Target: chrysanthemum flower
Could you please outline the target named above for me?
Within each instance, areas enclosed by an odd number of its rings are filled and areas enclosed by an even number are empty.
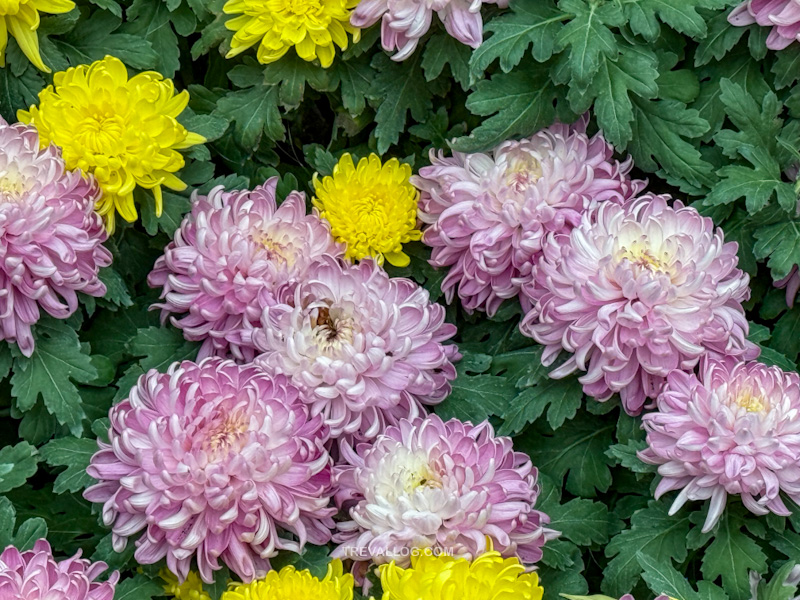
[[[614,203],[604,203],[583,218],[582,223],[569,234],[551,235],[535,272],[535,279],[526,285],[535,305],[521,322],[521,331],[546,346],[541,362],[550,366],[563,349],[571,356],[550,375],[559,378],[578,370],[586,372],[580,379],[587,394],[602,401],[619,391],[625,410],[631,415],[639,414],[647,399],[656,397],[671,370],[692,370],[704,356],[734,356],[754,358],[758,353],[756,346],[746,340],[749,328],[741,303],[749,297],[749,277],[737,267],[737,243],[725,243],[723,233],[694,209],[676,201],[670,208],[667,196],[646,195],[624,207]]]
[[[82,65],[54,74],[54,84],[39,92],[39,104],[17,112],[21,121],[35,125],[40,134],[42,147],[52,143],[60,147],[67,167],[94,174],[103,192],[96,209],[104,217],[109,234],[114,232],[115,210],[129,223],[137,219],[133,195],[136,185],[153,190],[157,216],[162,212],[162,185],[172,190],[183,190],[186,186],[174,173],[184,166],[184,157],[177,151],[205,142],[204,137],[186,130],[176,119],[189,102],[188,92],[175,93],[173,82],[154,72],[143,72],[129,79],[125,65],[118,58],[108,56],[89,65]]]
[[[543,592],[536,572],[527,572],[516,558],[504,558],[490,547],[488,551],[477,557],[471,562],[467,559],[435,554],[429,551],[416,554],[411,557],[411,566],[405,569],[394,562],[380,566],[381,583],[384,593],[383,600],[416,600],[423,598],[430,600],[541,600]]]
[[[310,265],[323,256],[342,256],[342,250],[334,243],[327,225],[316,215],[306,215],[304,193],[291,192],[278,209],[275,193],[277,178],[272,178],[252,191],[227,192],[220,186],[212,189],[208,196],[194,196],[192,210],[185,218],[147,279],[152,287],[163,287],[161,304],[154,305],[162,310],[162,321],[171,316],[172,324],[182,329],[186,339],[203,342],[199,357],[231,354],[239,360],[252,361],[255,351],[251,344],[230,342],[232,335],[241,340],[241,329],[247,325],[250,330],[260,322],[263,308],[276,303],[283,287],[303,280]]]
[[[552,232],[565,233],[578,224],[583,213],[597,203],[607,201],[621,203],[643,188],[643,181],[630,181],[631,158],[621,164],[612,158],[613,148],[598,134],[590,138],[585,134],[586,121],[582,120],[573,126],[555,124],[524,140],[504,142],[488,154],[455,154],[450,158],[431,153],[431,166],[422,168],[411,182],[421,190],[420,219],[429,225],[424,234],[424,242],[433,248],[431,265],[450,269],[442,285],[447,301],[451,302],[456,290],[464,308],[494,314],[504,300],[518,295],[522,285],[530,280],[532,267],[542,250],[547,234]],[[526,309],[530,306],[526,295],[519,297]]]
[[[39,69],[48,73],[52,70],[44,64],[40,53],[38,37],[36,32],[40,24],[40,18],[39,13],[61,14],[69,12],[76,6],[72,0],[0,0],[0,67],[5,67],[5,52],[9,34],[14,38],[22,51],[31,63]]]
[[[374,154],[360,160],[356,167],[350,154],[344,154],[334,168],[332,176],[326,176],[320,181],[315,175],[314,182],[316,197],[312,200],[322,218],[330,222],[333,235],[337,241],[346,243],[346,257],[353,261],[372,256],[381,266],[386,259],[392,265],[403,267],[409,265],[410,259],[402,250],[402,244],[421,239],[421,233],[417,228],[417,205],[419,194],[410,182],[411,172],[410,166],[393,158],[383,164],[378,156]]]
[[[774,287],[781,289],[785,289],[785,293],[786,303],[789,308],[793,308],[796,297],[800,288],[800,273],[796,264],[787,275],[787,276],[780,280],[774,282]]]
[[[106,294],[106,287],[98,278],[99,268],[111,264],[111,253],[101,245],[107,237],[101,219],[93,210],[100,191],[92,177],[85,178],[79,171],[68,171],[56,148],[49,146],[40,149],[39,136],[34,128],[20,124],[10,125],[0,118],[0,254],[4,258],[0,264],[0,338],[17,344],[24,355],[30,356],[34,348],[31,326],[38,321],[42,310],[56,318],[65,319],[75,312],[78,306],[78,292],[97,297]]]
[[[222,10],[227,14],[240,15],[226,22],[226,27],[235,32],[227,58],[234,57],[258,43],[257,56],[260,63],[267,64],[278,60],[293,46],[299,57],[307,61],[319,60],[322,67],[327,68],[332,64],[335,54],[335,45],[344,50],[348,45],[348,32],[352,35],[354,43],[360,40],[360,30],[349,23],[352,9],[358,4],[358,0],[228,0]]]
[[[361,439],[374,438],[389,424],[424,414],[424,405],[436,404],[447,396],[456,373],[452,362],[459,357],[455,345],[442,344],[456,333],[456,327],[445,322],[445,308],[430,301],[428,292],[409,279],[391,278],[371,260],[355,266],[342,264],[334,259],[327,259],[310,268],[305,282],[300,283],[286,303],[265,308],[262,327],[253,332],[253,342],[263,353],[255,361],[272,372],[286,374],[303,392],[302,398],[310,404],[311,414],[322,416],[333,438],[353,434]]]
[[[680,490],[669,512],[674,515],[688,500],[711,500],[703,531],[708,531],[715,525],[725,506],[728,493],[740,496],[745,506],[754,514],[763,515],[771,511],[787,517],[790,513],[780,496],[781,492],[800,505],[800,375],[756,362],[742,363],[731,359],[711,360],[701,369],[701,375],[676,371],[668,375],[667,384],[657,400],[658,411],[646,414],[643,418],[649,447],[638,454],[643,461],[657,465],[662,478],[656,490],[656,498],[672,490]]]
[[[728,16],[728,21],[734,26],[746,26],[754,23],[772,28],[766,40],[767,47],[774,50],[780,50],[789,46],[792,42],[800,40],[800,2],[796,0],[745,0],[734,9]]]
[[[108,568],[104,562],[92,562],[82,558],[80,549],[73,557],[59,561],[55,560],[49,543],[44,539],[38,539],[31,550],[20,552],[12,546],[7,547],[0,555],[0,598],[7,600],[112,600],[120,572],[114,571],[106,582],[95,581],[100,574]]]
[[[558,533],[544,527],[550,518],[534,508],[538,494],[537,471],[526,454],[513,451],[510,437],[496,437],[488,421],[476,426],[453,419],[445,423],[435,414],[423,419],[403,420],[396,426],[391,426],[371,444],[359,444],[355,451],[349,445],[341,444],[342,463],[334,468],[337,504],[349,510],[351,520],[337,523],[339,531],[333,539],[340,544],[333,555],[360,561],[371,560],[378,564],[393,560],[404,567],[413,548],[431,548],[453,556],[473,559],[487,551],[487,538],[503,556],[517,556],[525,563],[535,563],[542,557],[542,545]]]
[[[213,571],[220,568],[219,558],[245,582],[265,575],[271,558],[280,548],[300,552],[307,541],[322,546],[331,538],[331,460],[324,446],[328,434],[319,417],[310,417],[295,388],[283,376],[271,376],[252,365],[240,366],[215,357],[198,363],[174,363],[165,374],[152,370],[142,376],[127,398],[110,410],[109,443],[101,442],[86,472],[100,482],[84,491],[89,501],[103,503],[103,521],[113,527],[112,547],[122,552],[129,538],[146,529],[138,540],[135,558],[141,564],[154,564],[166,556],[167,566],[182,581],[187,578],[193,556],[203,582],[213,583]]]
[[[351,21],[353,25],[363,28],[370,26],[382,18],[381,28],[382,46],[388,52],[398,51],[391,57],[397,61],[406,60],[415,50],[420,40],[429,31],[434,11],[438,15],[448,34],[464,44],[476,49],[482,42],[483,24],[480,11],[483,3],[494,4],[503,8],[508,7],[508,0],[436,0],[432,2],[424,0],[361,0],[353,14]]]
[[[343,573],[342,561],[334,560],[329,563],[326,576],[321,580],[311,574],[309,570],[297,571],[294,566],[289,565],[278,571],[270,571],[265,578],[233,587],[222,594],[221,600],[352,600],[353,596],[354,579],[352,575]]]
[[[210,596],[203,587],[203,583],[196,571],[190,571],[185,579],[182,583],[175,574],[165,568],[159,571],[159,575],[164,582],[163,589],[166,595],[177,600],[212,600]]]

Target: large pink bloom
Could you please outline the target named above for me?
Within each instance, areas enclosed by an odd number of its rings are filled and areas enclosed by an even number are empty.
[[[621,203],[640,191],[645,182],[629,180],[632,159],[620,163],[612,158],[613,148],[598,134],[590,138],[585,134],[586,121],[582,120],[572,126],[555,124],[522,141],[506,141],[488,154],[455,154],[450,158],[431,153],[431,166],[422,168],[412,181],[421,191],[420,219],[429,225],[422,240],[433,248],[431,265],[450,269],[441,286],[449,303],[456,291],[466,310],[484,310],[493,315],[504,300],[516,296],[524,283],[530,281],[532,264],[536,261],[550,232],[565,233],[578,224],[583,213],[597,203],[607,201]],[[529,300],[524,294],[521,299],[525,308],[529,308]]]
[[[551,235],[528,289],[536,304],[521,323],[521,331],[546,346],[542,363],[551,365],[563,349],[572,355],[551,376],[562,377],[578,370],[586,372],[580,379],[587,394],[603,401],[618,391],[628,414],[639,414],[647,398],[655,398],[669,373],[675,369],[692,370],[705,355],[756,357],[756,347],[747,341],[748,325],[741,303],[749,297],[748,276],[737,267],[737,243],[724,243],[723,233],[695,210],[676,201],[670,208],[666,196],[647,195],[625,206],[605,202],[589,215],[569,234]]]
[[[447,396],[456,373],[452,361],[459,357],[456,346],[442,344],[456,333],[456,327],[445,322],[445,308],[430,301],[428,292],[409,279],[391,278],[372,261],[364,260],[354,267],[329,258],[315,265],[285,304],[269,307],[265,310],[262,328],[254,332],[254,344],[265,353],[256,359],[265,369],[286,375],[301,389],[313,415],[322,415],[333,436],[356,435],[361,439],[374,438],[389,424],[426,413],[423,406],[438,403]]]
[[[662,478],[656,490],[656,498],[672,490],[681,490],[673,504],[670,513],[674,513],[688,500],[711,500],[703,531],[711,530],[725,507],[727,494],[739,495],[747,508],[755,514],[764,515],[770,511],[787,517],[790,512],[779,495],[783,492],[796,503],[800,503],[800,375],[759,363],[741,363],[728,359],[724,361],[710,360],[699,375],[677,371],[670,373],[666,387],[657,400],[658,411],[643,416],[649,448],[638,454],[646,462],[658,465]]]
[[[84,177],[80,171],[67,171],[59,152],[53,145],[40,150],[38,132],[32,127],[19,124],[9,125],[0,118],[0,292],[0,338],[17,343],[22,353],[30,357],[35,345],[30,327],[40,319],[40,309],[56,318],[65,319],[75,312],[78,306],[78,292],[97,297],[106,294],[106,287],[98,278],[99,268],[111,264],[111,254],[101,245],[107,236],[100,217],[93,210],[100,193],[95,180],[90,176]]]
[[[387,52],[397,51],[392,58],[397,61],[405,60],[414,52],[420,40],[429,31],[434,11],[444,25],[447,33],[465,45],[476,48],[482,43],[483,24],[480,11],[483,3],[496,4],[503,9],[509,5],[507,0],[361,0],[351,16],[351,24],[360,28],[369,27],[382,18],[381,28],[382,46]]]
[[[31,550],[20,552],[12,546],[7,547],[0,555],[0,597],[4,600],[112,600],[120,572],[114,571],[106,582],[94,581],[108,566],[102,562],[92,563],[88,560],[80,558],[81,554],[80,549],[73,557],[60,561],[55,560],[49,543],[44,539],[38,539]]]
[[[300,552],[306,541],[319,545],[329,542],[335,509],[328,508],[331,495],[331,460],[324,446],[328,435],[320,417],[311,418],[296,389],[283,376],[270,376],[253,365],[241,366],[215,357],[198,363],[174,363],[165,375],[152,370],[141,377],[127,399],[110,409],[110,443],[99,442],[100,449],[93,457],[87,472],[100,482],[86,490],[84,497],[93,502],[103,502],[103,522],[113,526],[113,547],[121,552],[130,537],[146,529],[137,542],[136,561],[152,565],[166,556],[168,568],[182,579],[187,576],[193,556],[203,581],[211,583],[220,558],[244,581],[264,576],[278,548]]]
[[[219,185],[206,196],[195,196],[191,213],[186,217],[162,256],[157,261],[148,281],[152,287],[163,287],[161,308],[162,319],[169,317],[174,325],[182,329],[187,340],[203,342],[199,357],[231,354],[239,360],[251,361],[255,353],[251,345],[229,342],[230,336],[241,340],[240,330],[259,322],[264,307],[275,303],[283,288],[303,278],[308,267],[322,255],[340,256],[343,252],[334,242],[327,227],[316,214],[306,215],[304,193],[292,192],[278,208],[275,193],[278,178],[272,178],[252,191],[227,192]]]
[[[800,39],[800,0],[745,0],[729,14],[728,21],[734,26],[744,26],[756,23],[762,26],[772,27],[766,42],[767,47],[774,50],[779,50],[785,48],[795,41]]]
[[[344,464],[335,468],[335,480],[339,487],[336,496],[337,504],[349,510],[351,520],[338,523],[339,531],[333,538],[340,543],[333,556],[380,563],[396,560],[401,566],[407,566],[411,549],[429,547],[471,560],[486,551],[486,537],[491,538],[494,548],[505,556],[517,555],[523,563],[535,563],[542,557],[542,545],[558,533],[544,527],[550,519],[534,508],[538,494],[537,471],[526,454],[513,451],[511,438],[496,437],[488,421],[476,426],[453,419],[445,423],[435,414],[423,419],[403,420],[396,426],[390,427],[371,444],[360,444],[354,452],[348,445],[342,445]]]

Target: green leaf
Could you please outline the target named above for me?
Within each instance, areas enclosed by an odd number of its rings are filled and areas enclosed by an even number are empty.
[[[588,584],[582,575],[577,570],[559,571],[555,570],[546,566],[539,566],[537,571],[541,584],[544,588],[543,600],[561,600],[561,594],[586,594],[588,591]]]
[[[324,577],[327,570],[327,566],[331,559],[329,555],[329,549],[325,546],[315,546],[306,544],[302,553],[290,552],[280,552],[277,557],[270,559],[274,569],[278,570],[288,565],[292,565],[299,571],[307,569],[311,572],[311,575],[320,578]]]
[[[753,249],[756,258],[761,259],[768,258],[768,263],[773,280],[783,279],[795,265],[800,263],[800,221],[785,219],[780,222],[758,228],[755,232],[756,243]]]
[[[142,357],[139,362],[140,367],[145,371],[153,369],[163,372],[174,362],[179,362],[185,360],[194,360],[200,345],[185,340],[180,330],[172,328],[149,327],[144,329],[139,329],[136,335],[129,343],[129,349],[132,355]]]
[[[469,87],[470,81],[469,64],[471,53],[470,48],[443,31],[439,31],[427,40],[421,65],[427,81],[432,81],[441,75],[445,66],[449,66],[452,76],[465,90]]]
[[[574,14],[574,18],[565,25],[558,35],[558,47],[562,50],[569,47],[570,51],[568,63],[572,81],[579,89],[586,89],[591,83],[601,64],[601,55],[615,61],[619,51],[617,39],[608,26],[619,26],[625,21],[621,9],[612,3],[603,4],[593,1],[587,3],[585,0],[561,0],[559,7],[562,11]]]
[[[532,56],[539,62],[544,62],[550,59],[555,49],[555,42],[563,26],[563,22],[571,17],[543,0],[512,0],[509,4],[510,12],[505,12],[487,23],[484,28],[485,33],[492,32],[473,53],[470,62],[470,70],[473,80],[477,80],[494,60],[499,58],[502,71],[507,73],[519,64],[531,44]]]
[[[460,370],[462,365],[458,364],[459,375],[452,384],[452,390],[450,394],[441,404],[437,405],[436,412],[444,419],[456,418],[475,423],[480,423],[492,415],[499,415],[503,413],[509,401],[517,392],[513,383],[504,377],[485,374],[470,376]]]
[[[13,446],[6,446],[0,449],[0,493],[5,493],[24,484],[38,469],[38,460],[36,448],[23,441]]]
[[[564,537],[581,546],[588,546],[594,544],[605,544],[609,537],[609,517],[607,507],[602,503],[580,498],[576,498],[564,504],[550,508],[548,513],[551,518],[549,527],[561,532]]]
[[[657,81],[658,93],[661,98],[666,99],[672,99],[687,104],[693,102],[699,94],[700,88],[697,76],[693,70],[687,69],[677,69],[679,70],[664,71],[659,75]]]
[[[624,444],[615,444],[609,447],[605,454],[616,461],[616,464],[620,464],[624,467],[636,473],[655,473],[658,468],[654,465],[650,465],[644,462],[638,457],[637,453],[647,447],[646,442],[642,441],[629,440]]]
[[[50,320],[38,324],[35,348],[30,358],[19,355],[14,359],[14,373],[11,378],[12,394],[20,411],[26,411],[33,407],[40,394],[47,410],[57,418],[60,423],[68,426],[73,435],[79,436],[82,432],[84,414],[79,393],[73,382],[90,383],[97,377],[97,371],[91,363],[90,356],[84,353],[75,331],[62,322]]]
[[[734,26],[729,23],[727,17],[727,12],[723,12],[714,16],[708,23],[708,33],[706,37],[699,42],[694,59],[694,66],[701,66],[709,63],[712,59],[719,61],[733,48],[742,36],[745,29],[739,26]]]
[[[565,421],[574,417],[583,400],[582,386],[574,376],[564,379],[547,379],[533,387],[528,388],[519,394],[511,401],[503,415],[505,421],[500,430],[500,434],[519,433],[529,423],[535,422],[549,405],[546,419],[553,430],[557,429],[563,425]]]
[[[47,537],[48,529],[45,520],[39,517],[28,519],[21,524],[14,537],[13,544],[18,550],[23,551],[31,549],[37,540]]]
[[[155,596],[162,596],[164,592],[162,583],[143,574],[138,573],[126,579],[125,579],[118,584],[114,595],[115,600],[149,600]]]
[[[708,123],[700,117],[696,110],[689,109],[682,103],[672,100],[662,100],[656,101],[633,97],[634,119],[632,129],[632,138],[628,147],[638,167],[651,172],[655,172],[669,183],[687,191],[701,189],[713,183],[712,168],[702,157],[698,149],[687,140],[700,137],[708,130]]]
[[[518,69],[506,74],[495,74],[492,79],[479,82],[467,101],[466,106],[473,114],[481,116],[495,115],[483,121],[469,136],[457,139],[451,145],[454,150],[468,152],[489,148],[518,135],[527,136],[552,123],[555,115],[553,101],[556,96],[556,90],[549,78],[549,70],[545,67],[534,66],[530,68]]]
[[[329,84],[329,77],[326,69],[302,59],[293,52],[287,54],[280,60],[265,66],[263,72],[264,82],[271,85],[279,85],[279,98],[282,106],[288,109],[296,108],[303,99],[306,83],[318,90],[326,89]]]
[[[697,12],[696,7],[714,8],[727,5],[725,0],[636,0],[636,9],[647,15],[652,20],[656,15],[661,21],[674,29],[691,37],[704,38],[707,32],[706,22],[702,15]]]
[[[275,85],[259,85],[247,89],[229,92],[218,100],[216,113],[234,123],[236,139],[242,147],[248,150],[253,150],[257,148],[264,133],[271,139],[276,140],[284,139],[284,128],[278,107],[279,95],[279,88]]]
[[[16,121],[16,112],[20,109],[26,109],[38,102],[38,93],[45,85],[44,81],[32,65],[19,77],[13,75],[9,68],[0,68],[0,114],[12,123]]]
[[[796,307],[786,312],[777,322],[774,326],[770,343],[769,345],[776,350],[784,355],[789,359],[796,362],[797,358],[800,353],[800,307]]]
[[[0,547],[4,548],[12,542],[12,535],[14,530],[16,518],[16,511],[11,501],[5,496],[0,496]]]
[[[375,72],[370,65],[371,55],[362,55],[354,59],[334,61],[332,76],[338,78],[343,106],[353,116],[361,115],[366,106],[366,97],[373,84]]]
[[[770,159],[761,166],[754,168],[737,165],[728,165],[718,170],[718,175],[722,178],[705,198],[704,204],[710,206],[722,204],[728,204],[742,197],[746,198],[746,206],[749,213],[754,214],[764,208],[772,198],[777,196],[779,204],[783,207],[789,204],[796,204],[797,200],[793,185],[782,181],[779,165]]]
[[[780,51],[775,53],[776,59],[772,67],[772,72],[776,75],[775,80],[775,85],[777,89],[782,89],[792,84],[800,78],[800,48],[793,44],[788,47]]]
[[[106,285],[107,290],[104,298],[119,306],[128,307],[134,304],[127,286],[119,273],[109,266],[99,270],[99,280]]]
[[[85,472],[92,456],[98,449],[96,440],[92,439],[66,437],[52,440],[40,449],[40,454],[49,466],[67,466],[66,470],[60,473],[55,480],[53,491],[57,494],[67,491],[72,492],[80,491],[93,482],[92,478]]]
[[[164,2],[149,0],[134,0],[133,4],[126,10],[126,23],[124,27],[125,32],[138,39],[138,44],[149,43],[156,54],[157,61],[154,67],[166,77],[173,77],[180,67],[180,50],[177,37],[172,27],[170,11]]]
[[[741,530],[745,522],[732,514],[730,510],[725,510],[715,530],[714,540],[706,549],[703,555],[701,569],[704,577],[711,581],[721,576],[723,588],[733,600],[746,600],[750,598],[749,581],[749,570],[764,573],[767,569],[766,556],[758,543]]]
[[[674,568],[669,560],[660,561],[642,553],[637,553],[637,559],[643,570],[642,577],[656,596],[666,595],[677,600],[697,600],[698,596],[684,576]]]
[[[668,516],[668,509],[665,503],[650,500],[647,508],[635,511],[631,519],[631,527],[614,536],[606,547],[605,554],[611,559],[603,572],[604,576],[602,591],[616,598],[630,591],[637,581],[643,569],[637,557],[640,554],[653,559],[658,562],[665,562],[674,559],[681,563],[687,556],[686,537],[689,531],[689,517]]]
[[[405,129],[408,112],[416,122],[424,122],[432,108],[430,86],[425,79],[421,68],[422,52],[417,52],[401,64],[393,61],[383,53],[377,54],[371,64],[378,71],[368,96],[378,103],[374,120],[377,125],[375,131],[378,153],[383,154],[399,140],[400,133]]]

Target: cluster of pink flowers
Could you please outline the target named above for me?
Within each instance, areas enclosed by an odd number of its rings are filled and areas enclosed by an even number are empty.
[[[111,264],[111,254],[102,244],[107,238],[100,216],[93,210],[100,191],[94,179],[77,171],[68,171],[58,149],[52,145],[40,150],[39,135],[33,127],[18,124],[10,125],[0,118],[0,256],[0,339],[17,343],[22,353],[30,357],[35,347],[31,328],[40,318],[42,310],[54,317],[64,320],[78,309],[78,292],[97,297],[105,295],[106,287],[98,278],[99,269]]]
[[[444,343],[456,333],[442,306],[431,302],[428,292],[407,278],[392,278],[370,258],[350,265],[316,212],[306,214],[303,195],[295,191],[278,207],[275,179],[251,192],[228,192],[216,187],[208,197],[196,196],[192,208],[148,280],[163,290],[159,309],[191,340],[203,342],[199,362],[174,363],[165,374],[152,370],[142,376],[126,398],[111,409],[108,438],[93,457],[87,472],[98,481],[83,493],[88,500],[103,504],[103,522],[112,528],[113,547],[119,551],[136,538],[135,560],[148,565],[165,558],[168,568],[183,581],[195,562],[201,578],[210,583],[223,562],[245,582],[264,576],[278,550],[301,551],[306,543],[325,544],[335,535],[342,553],[349,547],[360,565],[419,547],[445,548],[464,556],[477,557],[490,537],[494,548],[532,564],[541,558],[543,543],[557,534],[546,527],[549,517],[534,509],[538,494],[537,473],[526,455],[513,451],[510,438],[496,437],[490,425],[442,421],[425,410],[447,397],[459,354],[456,346]],[[332,518],[342,508],[348,517],[337,525]]]

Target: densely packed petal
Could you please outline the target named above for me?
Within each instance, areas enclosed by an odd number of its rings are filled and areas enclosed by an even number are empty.
[[[728,15],[728,20],[732,25],[743,26],[755,23],[772,28],[766,40],[767,47],[774,50],[780,50],[785,48],[795,41],[800,40],[800,0],[745,0]]]
[[[578,370],[585,372],[580,379],[587,394],[602,401],[619,391],[626,412],[638,415],[647,400],[657,396],[668,374],[674,370],[692,370],[704,356],[757,356],[757,348],[746,340],[749,328],[741,303],[749,297],[749,277],[737,267],[737,243],[725,243],[722,231],[714,228],[712,221],[676,200],[670,207],[667,196],[646,195],[624,206],[605,202],[581,220],[581,224],[569,234],[550,235],[532,281],[525,285],[536,304],[521,322],[521,331],[545,346],[542,363],[550,366],[564,349],[570,356],[551,374],[558,378]]]
[[[581,215],[597,203],[607,201],[621,203],[642,189],[643,182],[630,180],[631,158],[621,164],[612,158],[613,148],[598,134],[590,138],[585,133],[585,120],[571,126],[555,124],[524,140],[504,142],[488,154],[455,154],[451,157],[431,153],[431,166],[422,168],[412,181],[421,191],[420,218],[428,225],[422,240],[433,248],[431,265],[450,269],[441,286],[449,303],[456,292],[466,310],[484,310],[493,315],[504,300],[517,296],[531,278],[532,266],[540,255],[547,236],[550,232],[565,233],[580,222]],[[526,308],[531,303],[524,293],[520,298]]]
[[[265,308],[262,326],[253,332],[253,342],[263,353],[255,361],[271,372],[284,374],[303,391],[303,399],[309,403],[311,414],[322,416],[333,438],[354,435],[361,439],[374,438],[389,424],[424,414],[424,406],[438,403],[447,396],[456,373],[452,362],[459,357],[456,346],[442,344],[455,334],[455,327],[445,322],[445,308],[430,301],[428,292],[409,279],[391,278],[373,261],[364,261],[356,266],[344,265],[332,258],[311,266],[306,280],[298,285],[286,303]]]
[[[541,600],[543,592],[536,572],[527,572],[516,558],[503,558],[500,553],[492,550],[489,543],[489,549],[471,562],[467,559],[435,554],[430,551],[411,556],[411,566],[405,568],[393,562],[380,567],[381,582],[384,593],[382,600],[487,600]]]
[[[536,471],[527,455],[513,451],[511,438],[496,437],[488,421],[476,426],[453,419],[444,423],[436,414],[423,419],[405,420],[389,428],[372,443],[359,444],[355,450],[342,444],[342,463],[334,468],[337,504],[349,512],[350,520],[340,522],[334,540],[340,543],[333,555],[358,561],[371,560],[378,564],[392,561],[406,567],[413,549],[428,548],[453,556],[474,559],[487,550],[487,539],[504,556],[518,556],[524,563],[534,563],[541,559],[544,542],[558,534],[545,527],[550,518],[534,508],[539,491]]]
[[[304,279],[310,265],[324,256],[342,256],[342,250],[334,243],[327,225],[315,214],[306,215],[304,193],[292,192],[277,208],[275,192],[278,178],[272,178],[252,191],[227,192],[220,185],[211,190],[208,196],[194,196],[192,208],[148,277],[150,286],[163,288],[161,296],[163,301],[155,306],[161,309],[162,321],[168,317],[175,326],[182,329],[186,339],[203,342],[199,357],[231,354],[239,360],[252,361],[255,351],[253,346],[241,340],[243,328],[251,329],[259,323],[264,307],[276,304],[286,287]]]
[[[417,228],[418,191],[410,184],[411,168],[393,158],[384,163],[374,154],[362,159],[355,165],[350,154],[344,154],[333,170],[333,174],[320,180],[315,177],[314,184],[316,196],[312,202],[320,212],[321,217],[330,223],[336,241],[346,243],[346,258],[353,260],[371,257],[382,265],[385,258],[390,264],[403,267],[409,265],[410,259],[402,250],[403,244],[420,239],[422,234]]]
[[[29,357],[35,349],[31,326],[39,320],[42,310],[56,318],[65,319],[78,309],[78,292],[97,297],[106,294],[106,287],[98,278],[99,268],[111,264],[111,253],[101,245],[107,237],[100,218],[93,209],[100,192],[92,176],[84,177],[80,171],[68,171],[57,149],[49,145],[40,150],[39,135],[33,127],[18,124],[10,125],[0,119],[0,273],[0,338],[17,343],[22,353]]]
[[[107,581],[102,582],[96,581],[99,575],[106,570],[107,566],[104,562],[93,562],[80,558],[81,552],[77,552],[73,557],[59,561],[55,560],[49,543],[44,539],[38,539],[32,549],[22,552],[10,545],[0,555],[0,598],[7,600],[113,600],[115,587],[119,579],[119,572],[113,572]]]
[[[217,358],[209,358],[198,364],[187,362],[173,364],[165,375],[152,370],[142,376],[127,398],[110,410],[109,442],[98,441],[100,448],[86,471],[99,482],[84,491],[87,500],[103,503],[103,522],[113,526],[113,548],[122,552],[130,538],[145,529],[138,540],[135,558],[140,564],[153,564],[166,557],[168,568],[182,580],[187,577],[193,557],[203,582],[213,583],[213,571],[221,568],[219,558],[245,582],[266,575],[270,559],[280,548],[300,552],[306,542],[324,545],[331,536],[331,460],[324,446],[328,434],[320,417],[310,417],[297,389],[283,376],[271,376],[252,365],[242,366]]]
[[[221,600],[353,600],[353,594],[354,580],[352,575],[344,573],[341,561],[334,559],[328,565],[327,573],[323,579],[319,579],[311,574],[309,570],[297,571],[294,566],[289,565],[278,571],[270,571],[264,579],[254,581],[250,583],[231,587],[221,595]]]
[[[157,217],[162,213],[162,185],[172,190],[183,190],[187,186],[174,173],[184,166],[184,158],[178,151],[206,141],[202,136],[188,131],[176,120],[189,101],[188,91],[176,94],[172,81],[153,71],[143,72],[129,78],[125,65],[115,57],[107,56],[89,65],[80,65],[55,74],[52,84],[39,92],[39,104],[17,112],[21,121],[35,125],[39,132],[43,147],[51,143],[61,148],[66,167],[94,174],[103,192],[97,204],[97,211],[104,217],[107,229],[113,234],[117,211],[128,222],[136,221],[137,213],[134,204],[134,190],[136,185],[153,190]]]
[[[782,492],[796,503],[800,503],[800,375],[756,362],[744,363],[730,359],[712,360],[701,369],[700,375],[675,371],[668,376],[667,384],[657,400],[657,412],[648,413],[643,418],[649,447],[638,455],[646,462],[657,465],[662,477],[656,491],[656,498],[672,490],[680,490],[669,513],[674,513],[689,500],[711,500],[703,531],[709,531],[720,517],[729,494],[739,496],[750,511],[760,516],[771,512],[786,516],[791,513],[781,498]]]
[[[227,29],[235,31],[227,57],[231,58],[258,44],[257,57],[262,64],[272,63],[283,57],[290,48],[294,47],[299,57],[306,61],[318,60],[325,69],[333,63],[336,45],[344,51],[348,46],[348,33],[352,35],[354,44],[360,40],[360,29],[350,23],[352,9],[358,4],[358,0],[228,0],[223,8],[224,13],[238,15],[225,23]]]
[[[212,600],[208,592],[204,589],[202,580],[197,572],[193,570],[189,572],[184,581],[181,582],[176,575],[164,567],[160,570],[159,575],[164,582],[163,589],[165,595],[176,600]]]

